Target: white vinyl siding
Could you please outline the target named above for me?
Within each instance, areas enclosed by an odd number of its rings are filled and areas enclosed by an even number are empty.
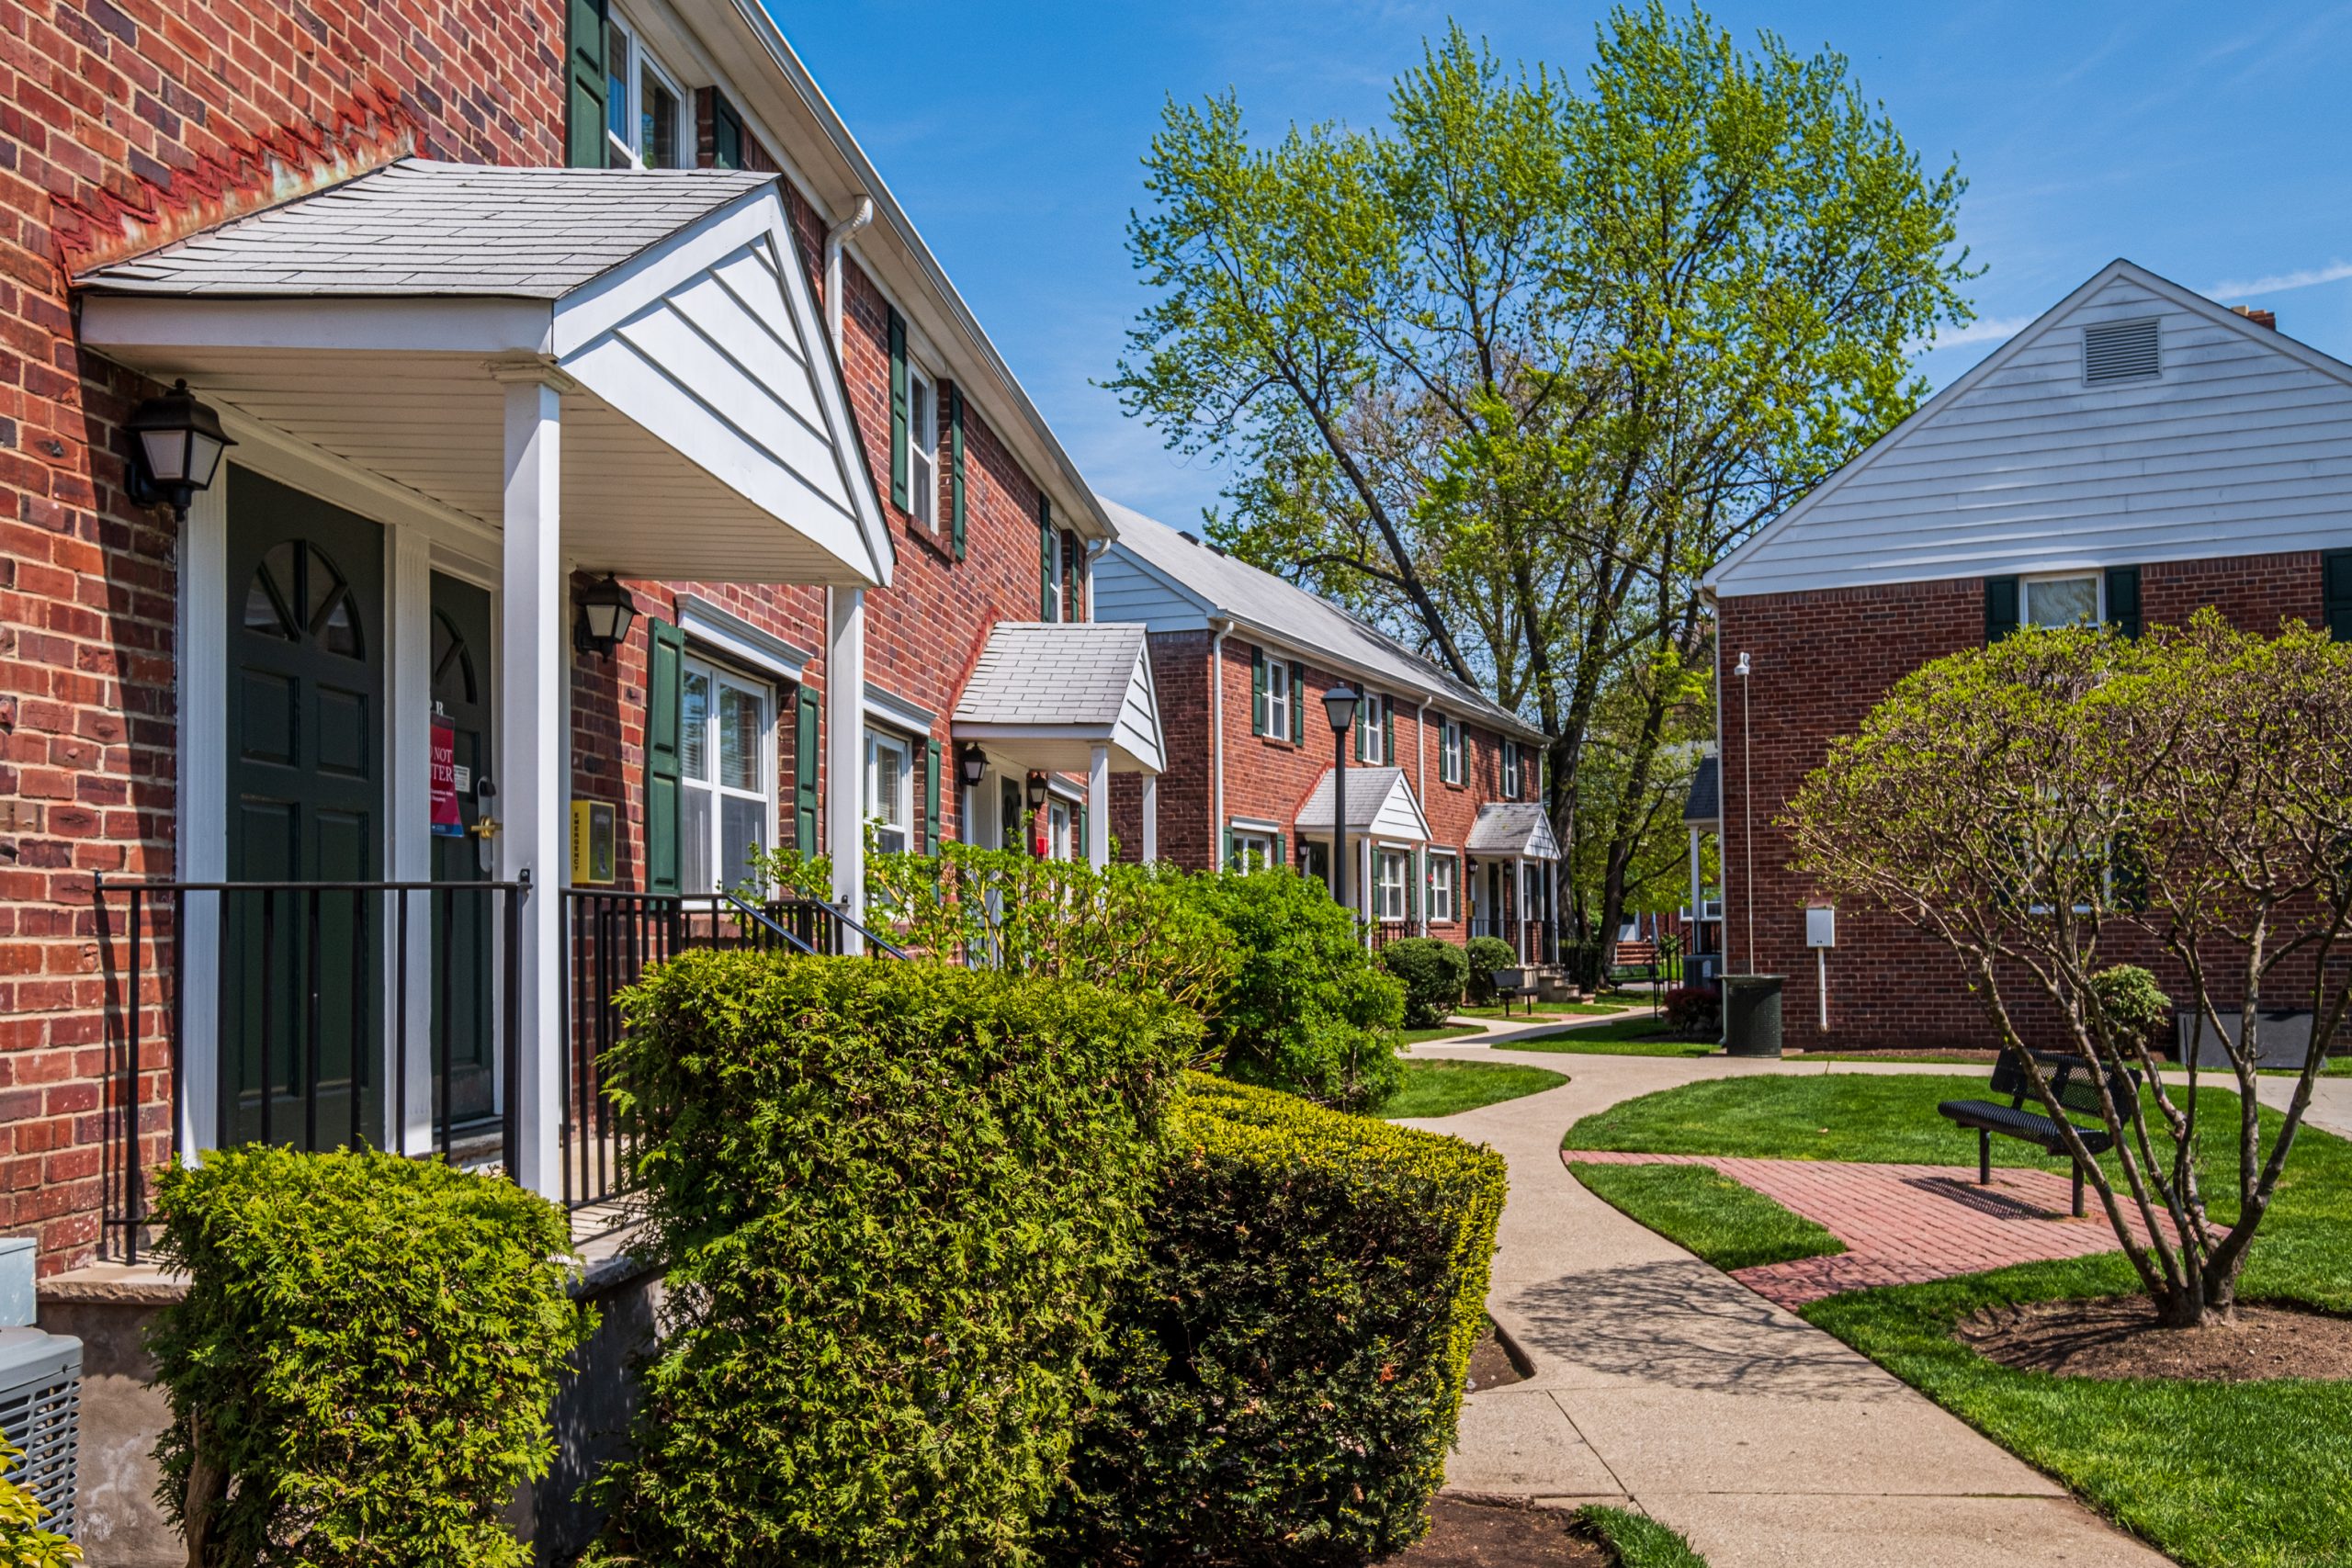
[[[2341,547],[2352,539],[2352,371],[2124,264],[2108,272],[1933,401],[1885,441],[1815,491],[1710,577],[1721,595],[1734,596],[1970,577],[2078,571],[2110,566]],[[2162,338],[2162,375],[2086,385],[2083,329],[2137,319],[2156,319]]]

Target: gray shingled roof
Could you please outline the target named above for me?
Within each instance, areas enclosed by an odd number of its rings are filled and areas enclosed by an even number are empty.
[[[1321,598],[1281,578],[1192,540],[1166,525],[1098,494],[1119,534],[1115,546],[1209,604],[1214,614],[1227,615],[1307,650],[1320,650],[1404,689],[1438,698],[1515,734],[1539,738],[1541,730],[1449,674],[1438,665]]]
[[[1351,832],[1368,829],[1404,774],[1401,767],[1350,767],[1346,773],[1347,785],[1348,826]],[[1295,821],[1298,830],[1329,832],[1331,826],[1332,770],[1326,768],[1295,815]]]
[[[1146,627],[1134,624],[1005,622],[994,626],[985,647],[953,715],[957,724],[992,724],[1106,726],[1119,721],[1138,661],[1145,657]]]
[[[411,158],[230,222],[138,257],[94,269],[76,282],[101,292],[187,296],[483,296],[556,299],[775,179],[775,175],[718,170],[616,171],[481,166]]]
[[[1718,824],[1721,818],[1719,759],[1713,754],[1700,760],[1692,778],[1682,816],[1685,825],[1701,826]]]
[[[1516,857],[1557,858],[1557,841],[1551,830],[1543,806],[1531,802],[1491,802],[1482,806],[1464,846],[1469,854]]]

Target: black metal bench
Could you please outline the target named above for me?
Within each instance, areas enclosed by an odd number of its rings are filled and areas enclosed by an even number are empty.
[[[1494,993],[1502,1005],[1503,1015],[1509,1018],[1511,998],[1522,996],[1530,998],[1530,1015],[1534,1014],[1533,1000],[1535,989],[1525,968],[1493,969],[1490,973]]]
[[[2003,1052],[1987,1087],[1994,1095],[2009,1095],[2007,1105],[1976,1100],[1943,1101],[1938,1112],[1960,1125],[1979,1132],[1979,1185],[1991,1183],[1991,1139],[1996,1134],[2031,1144],[2052,1154],[2069,1153],[2058,1122],[2026,1104],[2035,1092],[2030,1079],[2014,1052]],[[2102,1117],[2099,1075],[2093,1065],[2078,1057],[2035,1053],[2049,1083],[2052,1101],[2066,1111]],[[2119,1067],[2107,1074],[2108,1093],[2120,1108],[2139,1092],[2137,1073]],[[2086,1128],[2068,1119],[2084,1147],[2094,1156],[2105,1152],[2113,1142],[2104,1124]],[[2072,1169],[2073,1214],[2085,1216],[2085,1171],[2077,1160]]]

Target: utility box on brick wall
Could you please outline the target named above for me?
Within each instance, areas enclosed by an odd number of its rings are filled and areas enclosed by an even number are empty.
[[[1831,949],[1836,947],[1836,908],[1829,906],[1809,907],[1805,911],[1805,940],[1808,949]]]

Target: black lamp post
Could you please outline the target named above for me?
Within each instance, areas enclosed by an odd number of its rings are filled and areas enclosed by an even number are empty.
[[[627,638],[638,612],[633,597],[610,573],[575,594],[574,650],[594,653],[607,659]]]
[[[225,448],[236,444],[227,437],[214,411],[196,399],[181,378],[165,396],[141,401],[126,425],[137,444],[129,485],[132,501],[143,505],[169,503],[183,523],[194,494],[210,487]]]
[[[1344,908],[1346,903],[1347,830],[1345,821],[1346,738],[1359,701],[1359,694],[1343,684],[1328,689],[1322,699],[1334,737],[1335,757],[1332,795],[1334,823],[1332,865],[1332,897]]]

